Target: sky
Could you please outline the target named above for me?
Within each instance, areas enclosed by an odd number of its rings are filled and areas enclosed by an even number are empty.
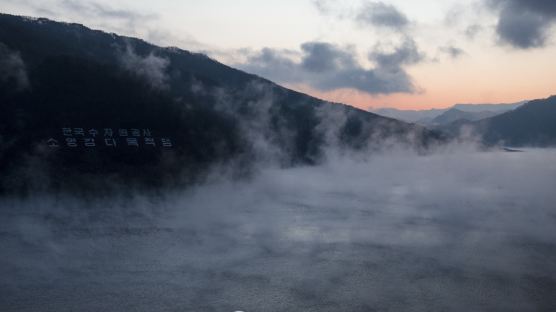
[[[158,1],[136,0],[111,1],[103,0],[0,0],[0,11],[4,13],[45,17],[61,21],[81,23],[89,27],[141,38],[161,46],[175,46],[188,50],[205,53],[223,63],[269,79],[287,87],[331,101],[346,103],[361,108],[394,107],[402,109],[446,108],[456,103],[506,103],[545,97],[556,93],[556,2],[552,0],[425,0],[417,1],[387,0],[381,1],[359,0],[334,1],[326,0],[252,0]]]

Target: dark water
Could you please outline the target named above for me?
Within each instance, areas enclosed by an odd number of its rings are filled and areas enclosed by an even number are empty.
[[[521,153],[484,153],[462,152],[423,157],[396,154],[373,157],[366,162],[338,159],[325,166],[284,170],[266,169],[251,182],[230,182],[224,179],[180,193],[157,198],[142,196],[110,198],[86,202],[71,196],[38,196],[22,200],[1,200],[0,205],[0,311],[388,311],[556,311],[556,153],[551,150],[534,150]]]

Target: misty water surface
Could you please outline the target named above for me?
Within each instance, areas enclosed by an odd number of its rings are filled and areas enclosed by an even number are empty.
[[[67,195],[29,197],[24,200],[5,199],[0,202],[0,275],[0,311],[405,311],[555,311],[556,304],[556,152],[552,150],[531,150],[521,153],[453,151],[420,157],[404,152],[375,155],[364,161],[335,156],[323,166],[288,169],[263,169],[249,181],[233,181],[217,175],[205,185],[156,197],[148,197],[140,194],[86,201]]]

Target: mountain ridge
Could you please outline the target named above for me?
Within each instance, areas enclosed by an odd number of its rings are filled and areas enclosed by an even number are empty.
[[[408,122],[412,122],[423,125],[429,125],[433,119],[452,109],[457,109],[461,111],[473,113],[473,112],[490,111],[501,113],[510,110],[514,109],[522,105],[528,101],[521,101],[514,103],[486,104],[462,104],[458,103],[446,108],[438,108],[418,110],[408,110],[392,108],[380,108],[370,109],[369,111],[379,114],[379,115],[393,118]]]
[[[440,125],[445,125],[459,120],[474,121],[495,116],[500,114],[504,112],[482,111],[474,111],[472,112],[460,110],[460,109],[453,107],[440,115],[427,122],[427,125],[437,126]]]
[[[508,111],[498,115],[474,121],[461,119],[445,124],[439,125],[435,128],[452,137],[459,137],[463,132],[466,136],[471,135],[478,137],[482,143],[490,146],[494,145],[510,147],[556,147],[556,96],[552,95],[544,99],[538,99],[530,101],[513,110]]]
[[[541,147],[556,146],[556,94],[546,98],[533,100],[528,102],[514,110],[489,118],[474,122],[473,125],[482,135],[485,142],[492,144],[501,143],[508,146],[527,147]]]
[[[0,82],[0,104],[5,113],[0,118],[0,139],[2,143],[0,171],[4,173],[3,187],[7,189],[27,185],[33,178],[24,174],[31,164],[43,163],[45,184],[67,184],[84,174],[91,176],[114,176],[115,180],[138,180],[147,185],[161,184],[168,180],[193,179],[215,164],[239,163],[240,172],[251,162],[272,159],[285,166],[318,163],[324,157],[326,148],[364,150],[381,148],[383,142],[394,141],[412,148],[421,149],[444,139],[438,132],[384,117],[343,104],[327,102],[280,86],[260,77],[246,73],[215,61],[206,56],[173,47],[161,48],[142,40],[91,29],[79,24],[61,23],[41,18],[32,20],[10,15],[0,14],[0,51],[13,61],[4,67],[12,71]],[[117,141],[107,146],[108,134],[118,133]],[[148,133],[153,136],[130,137],[130,133]]]

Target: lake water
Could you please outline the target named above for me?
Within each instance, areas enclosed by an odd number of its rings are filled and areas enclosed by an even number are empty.
[[[232,181],[215,173],[212,183],[154,198],[139,194],[85,201],[70,195],[56,196],[39,195],[25,199],[4,199],[0,201],[0,311],[401,311],[556,311],[556,150],[527,150],[523,153],[483,152],[464,150],[419,156],[401,152],[376,155],[364,160],[337,157],[322,166],[287,169],[263,169],[249,181]]]

